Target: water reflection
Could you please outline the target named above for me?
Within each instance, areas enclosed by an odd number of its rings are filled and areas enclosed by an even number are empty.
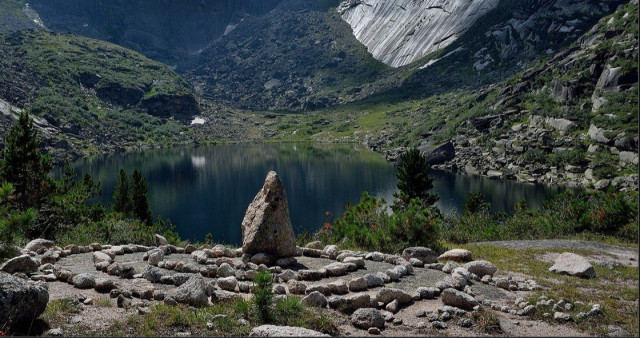
[[[336,217],[342,214],[345,202],[358,202],[363,190],[392,201],[396,183],[394,167],[379,155],[359,146],[348,145],[270,144],[256,145],[223,145],[195,148],[154,150],[81,160],[72,164],[79,173],[87,172],[103,183],[103,202],[111,202],[119,168],[123,166],[130,174],[135,167],[140,169],[149,181],[149,200],[155,214],[172,220],[181,236],[193,240],[202,240],[207,232],[212,232],[215,241],[236,244],[242,243],[240,225],[247,207],[262,185],[268,171],[275,169],[283,180],[288,196],[292,222],[297,233],[317,230],[326,219],[325,211],[331,211]],[[540,206],[543,200],[555,196],[559,189],[507,181],[500,181],[433,171],[435,192],[440,196],[439,206],[446,212],[460,210],[467,192],[482,191],[496,210],[510,211],[514,203],[524,198],[534,207]]]

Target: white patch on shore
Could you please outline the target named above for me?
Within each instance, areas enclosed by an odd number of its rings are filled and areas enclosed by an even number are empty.
[[[191,121],[191,125],[203,125],[206,121],[206,120],[200,117],[196,117]]]

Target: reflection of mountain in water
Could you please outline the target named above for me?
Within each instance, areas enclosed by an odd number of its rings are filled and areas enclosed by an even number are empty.
[[[357,203],[365,190],[392,202],[396,183],[394,167],[380,156],[361,147],[352,145],[270,144],[259,145],[222,145],[189,149],[169,149],[148,151],[80,161],[74,164],[78,172],[88,172],[102,182],[104,202],[110,202],[119,168],[123,166],[130,174],[135,167],[140,169],[149,180],[149,199],[155,214],[171,219],[184,239],[202,240],[207,232],[212,232],[215,241],[237,244],[241,242],[240,225],[247,207],[262,185],[268,171],[275,170],[283,180],[288,197],[293,225],[297,233],[307,230],[313,232],[326,221],[325,211],[331,211],[336,218],[342,214],[346,202]],[[496,210],[509,211],[514,203],[525,198],[534,206],[540,206],[541,201],[556,194],[558,189],[506,181],[498,181],[433,171],[435,191],[440,197],[440,207],[446,212],[460,209],[468,192],[482,191]]]

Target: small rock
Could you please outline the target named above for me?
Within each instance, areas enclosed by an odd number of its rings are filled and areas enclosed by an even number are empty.
[[[573,276],[588,278],[594,278],[596,275],[595,271],[592,265],[583,257],[574,253],[564,252],[555,260],[555,264],[549,268],[549,271],[561,274],[565,274]]]
[[[438,260],[449,261],[454,261],[460,263],[464,263],[468,262],[472,260],[472,255],[471,251],[464,249],[453,249],[448,251],[447,251],[438,257]]]
[[[310,293],[310,294],[303,298],[301,302],[306,305],[312,307],[318,307],[322,308],[326,307],[328,303],[326,297],[319,292],[315,291]]]
[[[431,323],[433,328],[435,329],[442,330],[447,328],[447,326],[444,322],[438,321],[436,320]]]
[[[572,319],[570,315],[566,313],[562,312],[555,312],[553,316],[554,320],[555,320],[561,323],[572,321]]]
[[[350,292],[355,292],[367,290],[368,285],[366,280],[362,277],[358,277],[358,278],[351,279],[348,283],[348,287]]]
[[[372,335],[378,335],[382,332],[379,331],[381,330],[376,327],[371,327],[368,329],[368,333]]]
[[[46,335],[49,336],[64,336],[64,331],[60,328],[55,328],[47,331]]]
[[[351,317],[351,322],[355,327],[368,330],[369,328],[374,327],[381,329],[385,328],[385,318],[379,310],[372,308],[363,308],[355,310]]]
[[[489,275],[493,276],[493,274],[497,271],[497,267],[491,263],[483,260],[477,261],[472,261],[465,264],[462,266],[465,268],[471,273],[473,273],[479,276]]]

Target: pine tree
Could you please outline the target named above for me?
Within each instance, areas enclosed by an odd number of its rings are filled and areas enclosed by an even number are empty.
[[[1,169],[3,179],[12,184],[15,190],[16,198],[19,209],[24,210],[30,208],[34,208],[38,209],[42,204],[52,188],[52,180],[48,174],[52,167],[51,160],[48,156],[40,152],[37,130],[33,128],[33,122],[28,113],[24,112],[20,114],[17,122],[8,133],[6,137],[6,147],[2,152],[2,159],[0,162]]]
[[[425,156],[421,155],[418,149],[412,148],[400,156],[401,163],[397,168],[396,174],[398,182],[396,187],[401,191],[393,195],[400,200],[399,205],[409,205],[410,200],[414,198],[419,198],[423,201],[423,206],[427,207],[433,205],[438,199],[438,195],[428,193],[429,190],[433,188],[433,179],[428,176],[429,166],[426,162]]]
[[[129,180],[127,174],[124,169],[121,168],[119,174],[118,182],[113,195],[114,202],[113,209],[116,212],[124,213],[127,217],[132,215],[133,207],[130,192],[129,184]]]
[[[147,196],[148,185],[145,178],[142,175],[140,171],[136,169],[132,175],[133,183],[132,192],[132,196],[133,212],[134,216],[142,221],[149,226],[152,225],[152,214],[149,205],[148,201]]]

